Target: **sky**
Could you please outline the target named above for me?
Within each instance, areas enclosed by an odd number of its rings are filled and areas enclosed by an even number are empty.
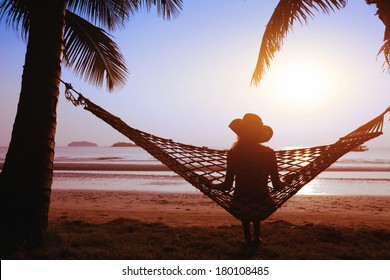
[[[238,0],[184,0],[184,6],[180,16],[170,21],[163,21],[153,9],[150,13],[142,12],[136,14],[124,28],[112,34],[124,55],[130,73],[126,85],[110,94],[104,88],[97,88],[76,77],[71,70],[64,68],[62,78],[88,98],[134,127],[159,136],[194,145],[229,149],[236,137],[228,127],[231,120],[242,117],[247,112],[258,113],[265,123],[273,128],[274,135],[268,145],[276,149],[287,147],[315,146],[333,143],[343,136],[384,111],[390,104],[390,75],[383,67],[384,57],[377,54],[383,43],[384,25],[375,15],[375,6],[369,6],[362,0],[349,2],[345,9],[326,15],[319,13],[305,25],[296,24],[285,40],[281,51],[276,54],[271,66],[258,87],[250,86],[251,79],[265,27],[278,1]],[[26,45],[13,31],[0,24],[0,79],[1,83],[0,100],[0,147],[9,145],[18,100]],[[73,141],[90,141],[102,146],[109,146],[116,142],[129,141],[124,136],[88,112],[74,106],[64,98],[62,85],[58,108],[56,146],[64,146]],[[382,136],[369,142],[367,146],[390,146],[390,123],[387,115]]]

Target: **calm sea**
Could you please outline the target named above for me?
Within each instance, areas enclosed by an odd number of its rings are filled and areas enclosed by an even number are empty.
[[[139,191],[196,193],[198,191],[188,183],[171,171],[147,171],[147,169],[138,171],[118,171],[113,165],[132,164],[146,166],[161,164],[142,149],[137,147],[56,147],[55,163],[71,167],[70,170],[55,170],[54,175],[53,189],[94,190]],[[366,152],[351,152],[347,154],[331,166],[333,171],[325,171],[303,188],[299,193],[304,194],[333,195],[390,195],[390,148],[371,148]],[[79,170],[78,166],[90,164],[91,163],[111,166],[110,171]],[[7,148],[0,146],[0,162],[4,161]]]

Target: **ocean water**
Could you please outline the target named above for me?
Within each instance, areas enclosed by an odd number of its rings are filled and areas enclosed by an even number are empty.
[[[146,166],[159,166],[159,162],[141,148],[137,147],[57,147],[55,153],[55,164],[69,167],[69,170],[55,170],[52,189],[82,190],[142,191],[165,192],[195,193],[199,192],[182,178],[171,171],[159,171],[144,169],[137,171],[119,171],[117,167],[128,164]],[[331,166],[330,171],[325,171],[301,189],[299,194],[333,195],[390,195],[390,147],[388,148],[372,148],[364,152],[350,152],[341,158]],[[92,163],[110,167],[108,171],[87,170],[80,170],[79,166],[86,166]],[[0,162],[4,161],[7,148],[0,146]]]

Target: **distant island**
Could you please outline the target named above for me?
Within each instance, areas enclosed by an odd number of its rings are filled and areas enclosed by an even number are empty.
[[[112,145],[110,146],[113,147],[137,147],[137,145],[133,143],[121,142],[117,142]]]
[[[85,147],[97,147],[98,145],[96,143],[84,141],[75,141],[70,143],[69,142],[68,147],[74,147],[78,146]]]

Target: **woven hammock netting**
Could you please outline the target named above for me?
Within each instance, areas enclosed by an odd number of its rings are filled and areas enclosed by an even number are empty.
[[[377,117],[348,134],[332,144],[307,148],[276,151],[277,163],[281,181],[286,183],[284,188],[277,191],[273,190],[270,179],[268,183],[273,203],[259,202],[259,206],[255,209],[247,205],[232,204],[234,188],[228,191],[219,190],[211,187],[210,182],[223,182],[225,178],[227,155],[227,150],[221,150],[195,146],[176,142],[170,139],[163,138],[141,131],[130,126],[117,117],[95,104],[73,89],[71,85],[65,83],[66,87],[65,96],[76,106],[80,105],[124,135],[195,187],[231,214],[238,219],[255,219],[262,220],[266,219],[279,208],[305,185],[345,154],[369,140],[382,134],[384,115],[390,111],[390,107]],[[241,207],[240,212],[233,207]],[[77,93],[77,98],[71,93]]]

